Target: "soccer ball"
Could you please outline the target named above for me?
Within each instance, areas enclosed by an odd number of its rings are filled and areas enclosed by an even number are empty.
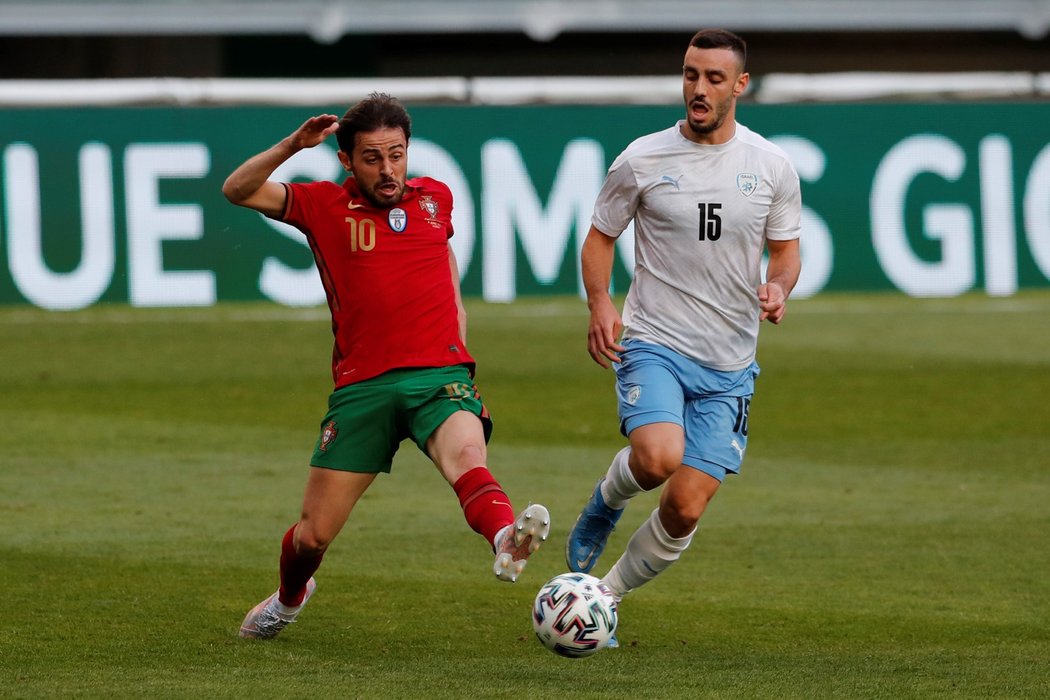
[[[596,577],[581,573],[566,573],[554,577],[542,586],[535,599],[533,607],[533,626],[538,639],[548,649],[560,655],[573,658],[589,656],[606,647],[614,635],[617,627],[617,603],[611,590]]]

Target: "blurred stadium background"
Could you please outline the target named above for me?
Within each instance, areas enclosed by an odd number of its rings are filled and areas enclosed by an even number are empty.
[[[805,204],[804,271],[798,298],[826,291],[898,290],[914,296],[952,296],[979,289],[997,297],[1049,285],[1050,254],[1050,0],[840,0],[712,2],[404,0],[382,3],[341,1],[261,2],[242,0],[0,0],[0,121],[5,245],[0,247],[0,301],[68,309],[128,300],[135,306],[209,305],[221,300],[268,299],[301,306],[324,301],[307,249],[296,233],[232,210],[217,193],[225,174],[248,156],[284,135],[308,113],[337,112],[373,89],[392,92],[408,102],[416,118],[414,171],[448,180],[457,200],[457,247],[466,295],[504,302],[525,294],[579,294],[576,256],[603,171],[627,142],[680,117],[680,82],[675,68],[695,26],[725,26],[749,39],[752,86],[744,98],[739,118],[787,149],[802,177]],[[284,177],[339,178],[334,152],[326,147],[289,161]],[[614,283],[622,290],[633,259],[628,233]]]

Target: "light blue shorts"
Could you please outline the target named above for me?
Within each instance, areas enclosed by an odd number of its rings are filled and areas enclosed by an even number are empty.
[[[623,342],[622,362],[616,365],[618,408],[622,433],[627,437],[637,427],[660,422],[674,423],[684,428],[685,450],[682,463],[704,472],[721,481],[727,473],[739,473],[747,443],[749,407],[754,390],[754,381],[761,372],[757,363],[737,371],[718,371],[702,366],[693,360],[661,346],[636,340]]]

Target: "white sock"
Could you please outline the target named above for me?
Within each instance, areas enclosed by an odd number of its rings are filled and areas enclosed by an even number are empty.
[[[607,506],[616,510],[623,509],[631,498],[643,492],[634,477],[629,467],[630,445],[622,449],[614,456],[605,478],[601,485],[601,495]]]
[[[285,618],[296,615],[303,606],[301,604],[297,606],[288,606],[284,604],[278,599],[276,599],[276,610],[279,615]]]
[[[617,596],[621,597],[651,580],[677,560],[690,543],[696,530],[681,538],[673,538],[666,531],[659,519],[659,512],[657,508],[632,536],[624,553],[602,579],[613,591]]]

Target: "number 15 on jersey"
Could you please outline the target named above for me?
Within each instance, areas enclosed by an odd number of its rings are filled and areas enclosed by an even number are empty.
[[[699,241],[707,240],[716,241],[721,237],[721,229],[722,221],[718,211],[722,208],[722,203],[710,203],[702,202],[698,203],[699,213]]]

